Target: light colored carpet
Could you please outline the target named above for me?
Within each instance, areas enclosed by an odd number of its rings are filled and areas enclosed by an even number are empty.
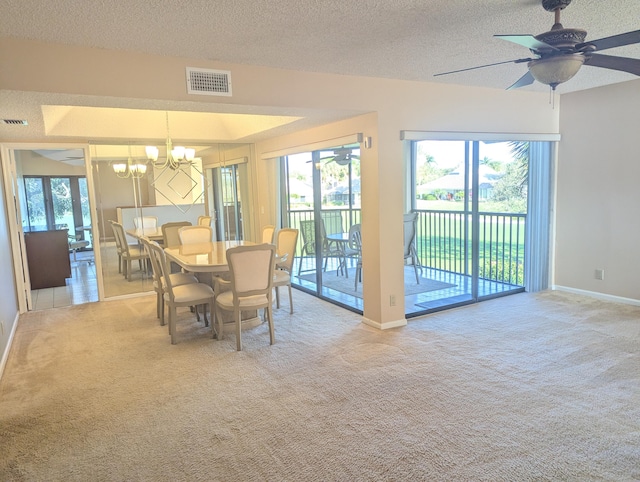
[[[456,286],[455,284],[448,283],[420,276],[420,284],[416,283],[415,272],[413,266],[406,266],[404,271],[405,295],[411,295],[435,291]],[[324,273],[322,278],[323,286],[360,298],[362,298],[362,285],[359,281],[356,291],[354,282],[356,273],[355,268],[348,268],[348,278],[342,275],[337,275],[335,270],[328,271]],[[304,274],[298,278],[316,283],[316,274],[314,273]]]
[[[184,310],[181,314],[178,345],[172,346],[165,328],[156,323],[154,297],[81,305],[23,315],[0,387],[0,481],[120,481],[269,480],[273,481],[560,480],[640,480],[640,308],[555,292],[512,295],[410,321],[408,326],[382,332],[361,324],[358,316],[296,290],[294,316],[284,307],[276,312],[276,344],[270,347],[265,324],[244,333],[244,352],[236,353],[234,336],[218,342]]]

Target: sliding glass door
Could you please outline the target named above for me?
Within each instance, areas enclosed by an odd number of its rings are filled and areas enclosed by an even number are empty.
[[[550,165],[550,144],[542,142],[420,141],[413,143],[413,212],[417,214],[415,248],[422,275],[418,284],[415,277],[405,276],[406,316],[418,315],[447,307],[525,290],[527,276],[525,265],[527,223],[530,208],[539,209],[529,202],[529,190],[530,152],[536,152],[535,165]],[[537,212],[548,220],[549,212]]]
[[[360,171],[359,148],[355,145],[291,155],[284,159],[284,196],[283,217],[289,226],[299,229],[300,233],[292,283],[321,297],[356,310],[362,311],[362,286],[355,283],[357,259],[349,245],[349,229],[360,222]]]

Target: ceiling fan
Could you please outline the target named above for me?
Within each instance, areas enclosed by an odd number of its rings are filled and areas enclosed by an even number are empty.
[[[353,153],[353,149],[349,148],[340,148],[338,149],[334,149],[332,155],[320,158],[320,161],[324,161],[324,163],[335,162],[339,165],[344,166],[348,165],[353,159],[359,159],[360,157]]]
[[[506,90],[513,89],[529,85],[536,81],[549,86],[554,90],[558,85],[571,79],[578,72],[582,65],[598,67],[626,72],[640,76],[640,59],[603,55],[595,52],[622,46],[640,43],[640,30],[633,31],[595,40],[585,41],[587,32],[581,29],[564,28],[560,21],[560,11],[570,4],[572,0],[542,0],[542,6],[547,11],[555,13],[555,22],[550,31],[537,35],[494,35],[497,37],[527,47],[534,56],[436,74],[438,76],[509,63],[527,63],[528,71]]]

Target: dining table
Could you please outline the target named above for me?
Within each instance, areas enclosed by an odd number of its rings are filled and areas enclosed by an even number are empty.
[[[217,242],[196,243],[165,247],[165,253],[168,259],[174,262],[187,271],[192,272],[197,272],[224,273],[228,271],[228,267],[226,257],[226,251],[232,247],[252,245],[257,244],[250,241],[215,241]]]
[[[150,228],[137,228],[126,230],[126,234],[131,236],[138,240],[143,237],[145,237],[153,241],[160,242],[160,244],[163,240],[163,235],[161,227],[154,227]]]
[[[215,276],[223,275],[229,271],[226,256],[226,251],[231,248],[241,246],[256,245],[253,241],[219,241],[178,245],[165,247],[164,249],[167,260],[177,264],[186,271],[197,273],[212,273],[212,285],[215,285]],[[243,329],[258,326],[262,322],[256,310],[243,313],[242,324]],[[224,323],[223,328],[225,332],[234,333],[235,327],[232,312],[224,312],[223,319]]]

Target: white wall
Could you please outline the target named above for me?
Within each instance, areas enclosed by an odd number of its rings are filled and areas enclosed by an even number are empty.
[[[640,200],[640,79],[605,87],[563,95],[560,116],[561,141],[559,145],[557,188],[557,207],[555,284],[559,286],[640,300],[640,258],[638,251],[640,236],[640,223],[638,213]],[[604,280],[595,280],[595,269],[605,269]]]
[[[10,335],[15,328],[15,324],[18,316],[18,304],[16,294],[16,290],[11,247],[9,233],[9,229],[6,208],[4,188],[4,183],[0,181],[0,291],[0,375],[1,377],[8,353],[8,346]],[[0,179],[3,173],[0,170]]]
[[[141,106],[147,101],[159,99],[170,102],[173,108],[189,110],[192,103],[221,104],[220,111],[243,105],[247,113],[268,107],[282,114],[329,110],[343,112],[346,120],[261,142],[256,147],[256,157],[252,159],[254,196],[251,210],[254,214],[256,232],[264,224],[274,224],[277,219],[276,192],[276,161],[260,159],[262,152],[335,138],[359,132],[372,139],[372,147],[361,152],[364,252],[366,278],[364,296],[365,318],[380,326],[388,327],[404,322],[404,303],[390,306],[390,297],[403,301],[402,215],[404,211],[404,182],[402,130],[519,133],[558,133],[558,110],[550,108],[546,94],[417,82],[304,72],[231,64],[222,64],[201,59],[188,59],[58,45],[14,39],[5,39],[10,48],[3,59],[4,88],[8,89],[76,95],[78,102],[85,102],[89,95],[93,105],[135,107],[135,98]],[[195,65],[204,68],[217,68],[231,71],[234,84],[233,97],[189,96],[184,87],[184,67]],[[44,76],[32,76],[34,66],[44,62],[54,67]]]

